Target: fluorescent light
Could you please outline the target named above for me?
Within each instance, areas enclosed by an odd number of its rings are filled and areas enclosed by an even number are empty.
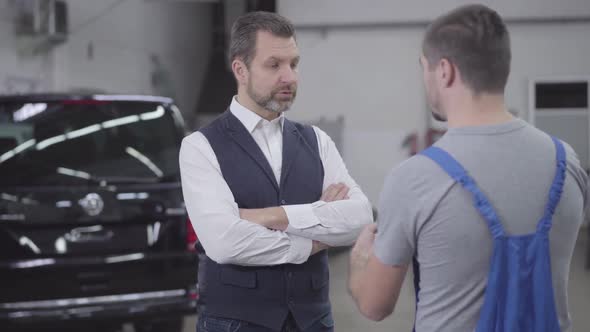
[[[60,174],[69,176],[82,178],[85,179],[90,179],[91,175],[88,173],[71,169],[62,167],[58,167],[56,172]]]
[[[163,176],[163,172],[147,157],[138,151],[131,147],[127,147],[126,152],[130,155],[134,157],[148,167],[156,176],[161,177]]]
[[[56,207],[61,208],[68,208],[72,206],[72,202],[70,201],[60,201],[56,202]]]
[[[101,126],[100,124],[97,124],[86,127],[73,131],[70,132],[66,134],[67,139],[71,139],[90,134],[95,132],[101,130]]]
[[[14,156],[35,145],[36,141],[35,139],[31,139],[19,145],[13,149],[8,151],[0,156],[0,163],[4,162],[9,159],[13,158]]]
[[[31,268],[55,264],[55,259],[33,259],[35,260],[30,260],[15,262],[17,263],[12,263],[11,266],[15,268],[20,268],[22,269]]]
[[[144,113],[143,113],[139,115],[141,120],[149,120],[156,119],[162,117],[165,113],[165,111],[163,107],[162,106],[158,106],[155,111]]]
[[[131,200],[136,199],[136,193],[120,193],[116,196],[118,200]]]
[[[24,221],[26,218],[24,214],[0,214],[0,220],[3,221]]]
[[[108,257],[105,259],[106,263],[116,263],[130,261],[144,259],[145,255],[141,253],[137,253],[133,254],[123,255],[118,256],[114,256]]]
[[[141,95],[95,95],[91,97],[95,100],[110,101],[128,101],[151,102],[158,102],[166,104],[173,102],[171,98],[155,96]]]
[[[165,211],[166,214],[169,215],[179,216],[180,215],[184,215],[186,214],[186,210],[183,206],[183,208],[167,208]]]
[[[62,254],[67,252],[67,243],[64,237],[59,237],[55,242],[55,244],[54,245],[57,252],[58,253]]]
[[[51,138],[49,138],[40,142],[36,144],[37,150],[42,150],[52,145],[62,142],[66,140],[66,136],[63,134],[61,135],[55,136]]]
[[[27,141],[14,148],[14,152],[18,154],[27,149],[35,145],[36,141],[35,139],[31,139]]]
[[[18,197],[16,196],[5,193],[1,193],[0,196],[2,199],[14,202],[18,202]]]
[[[156,299],[161,299],[179,297],[184,297],[188,292],[184,289],[179,289],[175,290],[159,291],[152,292],[134,293],[115,295],[98,296],[90,297],[64,298],[40,301],[32,301],[4,303],[0,303],[0,309],[4,310],[8,309],[8,312],[15,310],[42,309],[49,309],[69,307],[76,307],[84,305],[98,305],[106,303],[110,304],[134,301]]]
[[[139,193],[120,193],[116,196],[118,200],[126,200],[147,199],[149,196],[149,194],[145,192],[141,192]]]
[[[130,115],[132,116],[128,116],[111,120],[106,121],[102,123],[102,127],[105,128],[110,128],[114,127],[128,124],[132,123],[137,122],[140,120],[138,115]]]
[[[9,150],[9,151],[1,155],[0,156],[0,163],[2,163],[14,157],[17,154],[13,151],[15,150]]]
[[[35,244],[32,240],[27,237],[23,236],[21,236],[19,240],[19,244],[22,246],[26,246],[30,248],[35,254],[40,254],[41,252],[40,250]]]
[[[38,205],[39,203],[38,201],[25,197],[21,199],[21,201],[23,204],[30,205]]]
[[[16,122],[21,122],[27,119],[39,114],[43,112],[47,109],[47,104],[43,103],[26,103],[19,109],[13,113],[13,120]]]
[[[19,318],[30,317],[33,315],[31,311],[18,311],[14,312],[9,312],[8,315],[9,318]]]

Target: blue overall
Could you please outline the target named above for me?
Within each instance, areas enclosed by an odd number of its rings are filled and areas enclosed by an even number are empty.
[[[564,147],[559,140],[552,138],[556,148],[556,172],[549,193],[543,217],[538,223],[535,233],[521,236],[510,236],[506,234],[497,214],[487,198],[460,163],[439,147],[431,147],[421,153],[434,161],[465,189],[472,194],[474,205],[486,222],[493,237],[493,251],[484,300],[476,330],[478,332],[552,332],[560,330],[555,305],[551,273],[549,234],[552,224],[552,218],[560,199],[565,179],[566,159]],[[419,292],[419,267],[414,259],[414,271],[418,272],[415,276],[416,296]]]

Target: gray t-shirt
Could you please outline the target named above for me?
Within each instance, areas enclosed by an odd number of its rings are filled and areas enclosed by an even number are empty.
[[[394,169],[385,181],[379,205],[378,230],[375,246],[376,256],[384,263],[390,265],[409,265],[414,255],[418,258],[421,276],[416,331],[459,332],[474,331],[483,301],[492,250],[492,238],[486,223],[473,206],[470,194],[452,179],[435,163],[427,157],[418,155],[411,158]],[[533,233],[543,213],[555,171],[555,146],[548,135],[518,118],[504,124],[451,129],[435,144],[449,153],[463,165],[496,209],[507,235],[520,235]],[[550,235],[552,274],[556,304],[562,332],[571,330],[571,320],[568,309],[567,284],[570,264],[579,228],[583,220],[587,187],[587,176],[571,147],[566,144],[567,164],[566,179],[561,200],[556,210]]]

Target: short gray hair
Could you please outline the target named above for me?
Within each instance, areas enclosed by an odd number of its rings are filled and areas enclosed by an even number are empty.
[[[255,55],[257,31],[266,31],[276,36],[287,38],[291,37],[295,38],[295,30],[293,24],[286,18],[275,13],[259,11],[247,13],[239,17],[232,26],[229,49],[229,63],[238,58],[242,60],[248,67]]]
[[[483,5],[467,5],[458,8],[436,19],[427,29],[422,46],[424,55],[428,61],[430,66],[433,66],[443,58],[448,60],[458,68],[465,83],[477,94],[485,92],[492,93],[500,93],[504,91],[510,71],[511,54],[509,33],[506,26],[497,12]]]

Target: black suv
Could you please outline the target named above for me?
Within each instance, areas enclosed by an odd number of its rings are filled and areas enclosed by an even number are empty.
[[[185,133],[181,115],[170,99],[149,96],[98,95],[84,96],[57,95],[0,96],[0,330],[56,326],[55,331],[66,325],[84,324],[84,332],[94,327],[101,330],[124,323],[134,323],[136,331],[180,331],[184,315],[196,313],[198,256],[195,251],[196,237],[188,220],[182,197],[178,163],[178,149]]]

